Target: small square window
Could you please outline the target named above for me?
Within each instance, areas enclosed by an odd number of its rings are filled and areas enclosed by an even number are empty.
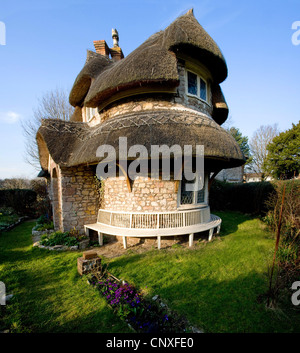
[[[187,71],[188,77],[188,93],[195,95],[198,95],[197,75],[192,73],[192,72]]]
[[[182,205],[187,204],[193,204],[194,202],[194,192],[192,191],[187,191],[186,188],[186,184],[190,183],[191,184],[193,183],[189,181],[186,181],[184,178],[181,182],[181,189],[180,202]]]
[[[194,184],[194,181],[188,181],[183,177],[181,181],[180,198],[180,204],[183,205],[196,204],[200,204],[205,203],[205,184],[204,184],[202,189],[197,191],[187,191],[186,189],[186,185],[189,184]]]

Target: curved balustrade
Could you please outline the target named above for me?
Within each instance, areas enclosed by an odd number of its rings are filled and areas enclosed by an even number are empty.
[[[199,209],[182,210],[167,212],[148,212],[150,213],[114,211],[99,209],[97,219],[97,223],[93,224],[85,225],[86,234],[90,228],[98,232],[100,245],[103,245],[103,233],[123,237],[124,246],[126,249],[126,237],[157,237],[159,249],[160,247],[161,236],[172,236],[189,234],[189,243],[192,247],[194,233],[209,230],[209,240],[211,240],[214,229],[217,228],[217,233],[220,231],[221,219],[214,215],[210,214],[210,209],[208,205],[207,207],[197,208]]]

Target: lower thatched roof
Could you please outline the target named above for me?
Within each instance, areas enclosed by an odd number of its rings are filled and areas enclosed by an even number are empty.
[[[115,149],[118,157],[119,149],[119,137],[127,137],[128,147],[139,144],[146,147],[150,157],[151,145],[166,145],[170,147],[178,143],[183,149],[183,145],[192,145],[195,152],[195,145],[204,145],[205,161],[206,165],[210,165],[211,170],[235,167],[244,164],[244,157],[238,145],[232,136],[211,119],[204,115],[196,114],[187,111],[171,110],[163,110],[159,111],[147,111],[122,115],[95,126],[91,127],[85,123],[65,121],[54,119],[43,120],[37,134],[41,164],[43,169],[47,169],[49,153],[57,165],[68,167],[85,164],[94,164],[99,162],[100,158],[96,157],[96,151],[99,146],[106,144],[112,145]]]

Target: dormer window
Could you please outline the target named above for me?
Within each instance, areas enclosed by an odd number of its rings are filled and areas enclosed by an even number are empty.
[[[204,79],[199,75],[191,71],[187,70],[187,94],[190,95],[197,97],[206,102],[208,101],[207,96],[208,98],[207,89],[207,83],[205,79]]]

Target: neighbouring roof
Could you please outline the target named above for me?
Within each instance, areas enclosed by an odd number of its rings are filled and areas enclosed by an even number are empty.
[[[205,166],[214,169],[235,167],[244,164],[244,157],[235,139],[224,129],[211,119],[204,115],[196,114],[187,111],[173,110],[161,110],[157,111],[148,111],[126,114],[108,120],[98,125],[91,127],[87,123],[65,121],[54,119],[44,119],[37,135],[41,165],[43,169],[48,170],[49,153],[56,164],[65,167],[70,167],[85,164],[96,164],[102,160],[96,156],[96,149],[101,145],[108,144],[114,147],[118,158],[119,148],[119,137],[127,137],[128,147],[139,144],[146,146],[150,157],[151,145],[160,145],[164,144],[170,147],[178,143],[183,149],[183,145],[192,145],[195,152],[195,145],[204,145]]]
[[[227,68],[225,60],[218,46],[198,22],[191,11],[178,18],[169,26],[164,30],[153,35],[125,58],[117,62],[113,62],[104,56],[98,54],[92,59],[87,61],[84,67],[76,79],[70,94],[70,103],[74,106],[80,106],[84,105],[92,107],[97,107],[104,101],[116,93],[130,89],[141,87],[155,86],[173,88],[179,84],[177,65],[176,52],[184,53],[198,60],[209,69],[216,83],[222,82],[227,76]]]

